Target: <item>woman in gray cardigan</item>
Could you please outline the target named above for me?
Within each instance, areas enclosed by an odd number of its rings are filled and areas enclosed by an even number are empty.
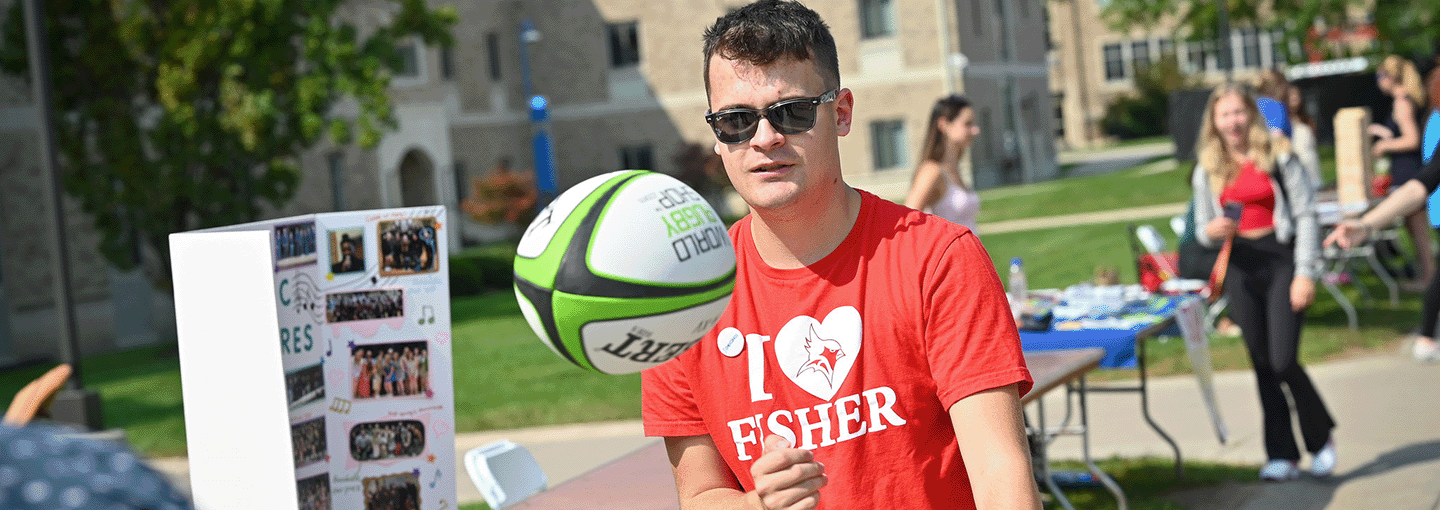
[[[1310,378],[1298,361],[1298,347],[1305,310],[1314,299],[1319,249],[1318,228],[1314,211],[1314,190],[1284,137],[1272,137],[1261,119],[1254,96],[1238,85],[1219,86],[1208,101],[1199,138],[1198,163],[1192,178],[1199,243],[1211,248],[1231,241],[1231,251],[1223,286],[1231,317],[1240,327],[1255,372],[1262,408],[1265,446],[1269,460],[1259,474],[1264,480],[1285,480],[1298,478],[1300,454],[1292,430],[1292,409],[1298,420],[1307,451],[1313,453],[1312,475],[1329,476],[1335,467],[1335,448],[1331,432],[1335,424]]]

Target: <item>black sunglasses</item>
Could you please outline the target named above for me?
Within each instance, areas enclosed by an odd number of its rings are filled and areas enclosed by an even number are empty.
[[[741,144],[752,138],[756,132],[762,115],[766,118],[777,132],[787,135],[803,133],[813,128],[817,118],[816,111],[818,105],[834,101],[838,94],[839,88],[835,88],[819,96],[807,98],[798,98],[781,101],[762,109],[734,108],[706,114],[704,119],[710,124],[719,142],[731,145]]]

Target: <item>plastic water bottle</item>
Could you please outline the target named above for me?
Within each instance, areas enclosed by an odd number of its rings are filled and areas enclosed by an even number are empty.
[[[1021,258],[1017,257],[1011,259],[1009,270],[1007,292],[1012,310],[1012,314],[1018,320],[1028,297],[1027,294],[1027,281]]]

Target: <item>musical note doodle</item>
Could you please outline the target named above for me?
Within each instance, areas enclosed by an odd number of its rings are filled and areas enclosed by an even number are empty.
[[[285,296],[287,300],[293,303],[293,308],[296,313],[308,313],[318,322],[323,322],[324,316],[323,293],[308,273],[297,273],[289,296]]]
[[[429,305],[422,306],[421,315],[417,322],[418,324],[423,325],[428,323],[432,325],[435,321],[435,317],[433,307]]]
[[[435,488],[439,479],[444,474],[437,468],[435,476],[432,480],[429,485],[431,489]]]
[[[352,406],[352,401],[343,398],[335,397],[332,401],[330,408],[333,411],[344,414],[349,414]]]

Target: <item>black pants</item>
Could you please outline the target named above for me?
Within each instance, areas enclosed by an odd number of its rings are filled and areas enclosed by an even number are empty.
[[[1264,439],[1268,458],[1298,461],[1301,457],[1294,438],[1291,417],[1292,401],[1307,451],[1316,452],[1325,445],[1335,424],[1311,380],[1298,361],[1298,347],[1304,312],[1293,312],[1290,300],[1290,289],[1294,274],[1293,248],[1281,243],[1272,234],[1255,240],[1237,237],[1234,242],[1227,272],[1224,292],[1229,301],[1228,314],[1241,329],[1256,376],[1263,417]]]
[[[1418,335],[1434,339],[1436,335],[1437,324],[1440,320],[1440,270],[1437,270],[1427,288],[1422,303],[1422,318],[1419,329]],[[1437,263],[1436,267],[1440,269],[1440,251],[1437,251],[1436,257]],[[1422,241],[1418,240],[1415,242],[1429,242],[1428,238]],[[1440,229],[1436,229],[1437,235],[1440,235]]]

